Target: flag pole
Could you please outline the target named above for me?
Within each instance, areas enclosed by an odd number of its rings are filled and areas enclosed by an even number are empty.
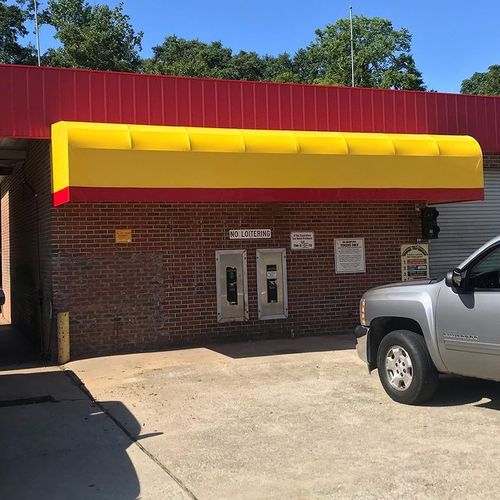
[[[353,32],[352,11],[352,5],[349,6],[350,29],[350,35],[351,57],[351,82],[353,88],[355,86],[354,73],[354,53],[353,36]]]
[[[38,18],[38,5],[37,0],[33,0],[34,8],[35,33],[36,37],[36,42],[37,60],[38,66],[41,66],[40,47],[39,29]]]

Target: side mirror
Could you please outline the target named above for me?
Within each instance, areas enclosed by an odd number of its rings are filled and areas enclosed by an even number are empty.
[[[445,282],[448,287],[459,288],[461,288],[464,282],[464,277],[462,271],[458,268],[454,269],[454,270],[447,273],[446,276]]]

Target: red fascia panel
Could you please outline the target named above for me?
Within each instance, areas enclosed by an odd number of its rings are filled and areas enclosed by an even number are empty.
[[[438,188],[434,189],[410,188],[337,188],[333,189],[321,188],[314,189],[296,188],[270,189],[232,189],[222,188],[218,189],[196,188],[113,188],[69,187],[54,193],[53,198],[54,207],[69,202],[220,202],[293,202],[297,201],[308,202],[355,201],[423,201],[437,203],[483,200],[483,188]]]
[[[0,137],[37,138],[50,139],[50,125],[60,120],[156,125],[339,131],[350,132],[422,133],[471,135],[478,140],[484,152],[500,152],[500,97],[491,97],[390,90],[208,79],[13,65],[0,65]]]

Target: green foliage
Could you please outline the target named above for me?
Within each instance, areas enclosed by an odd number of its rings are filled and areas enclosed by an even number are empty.
[[[262,56],[252,51],[234,52],[219,41],[209,43],[172,36],[166,37],[162,44],[154,47],[152,58],[140,60],[142,32],[135,32],[127,15],[123,13],[123,3],[112,9],[104,3],[89,4],[87,0],[48,0],[48,7],[40,16],[41,22],[52,26],[62,46],[47,51],[41,60],[47,65],[105,70],[130,71],[143,71],[149,73],[245,80],[351,85],[350,25],[348,19],[342,19],[317,31],[315,40],[307,47],[299,50],[293,55],[283,53],[276,56]],[[353,20],[355,59],[355,86],[425,90],[421,74],[416,67],[411,51],[411,36],[407,29],[396,30],[388,19],[355,16]],[[17,0],[21,5],[7,5],[7,0],[0,0],[0,62],[35,62],[33,48],[20,46],[18,40],[28,34],[25,24],[31,15],[22,5],[26,0]],[[463,83],[463,91],[470,91],[484,81],[491,93],[491,87],[499,78],[477,73]]]
[[[265,65],[262,79],[268,81],[284,82],[299,83],[305,81],[300,68],[295,59],[291,57],[288,53],[284,53],[277,56],[264,56],[263,60]]]
[[[144,61],[143,68],[145,72],[149,73],[204,77],[260,81],[258,80],[279,81],[301,81],[295,70],[294,63],[288,54],[282,54],[278,56],[261,56],[254,52],[240,51],[234,55],[231,49],[224,46],[220,41],[205,43],[199,40],[188,40],[174,36],[168,36],[162,44],[153,48],[153,57]]]
[[[104,70],[129,71],[138,71],[141,63],[138,51],[141,49],[142,32],[136,33],[131,25],[129,16],[123,13],[123,3],[112,9],[104,4],[89,5],[85,0],[49,0],[48,8],[43,14],[42,18],[44,22],[53,26],[56,31],[55,37],[60,40],[62,47],[55,49],[50,49],[43,58],[48,65]]]
[[[144,67],[145,72],[204,77],[212,77],[247,80],[260,80],[284,82],[298,82],[343,85],[351,85],[350,25],[348,19],[342,19],[322,30],[316,30],[316,40],[306,48],[298,50],[293,57],[286,53],[275,56],[260,56],[254,52],[241,52],[234,54],[220,42],[205,43],[198,40],[187,40],[173,36],[167,37],[163,44],[153,48],[153,57],[145,62]],[[355,58],[355,82],[357,86],[424,90],[424,86],[421,73],[417,69],[411,53],[411,36],[407,29],[395,30],[389,20],[357,16],[353,18]]]
[[[35,52],[32,46],[24,46],[19,43],[19,39],[26,36],[28,32],[26,24],[30,17],[28,10],[24,6],[24,2],[17,2],[17,4],[8,5],[6,0],[0,0],[0,63],[23,64],[32,64],[36,62]]]
[[[241,51],[232,57],[230,67],[230,74],[229,78],[241,80],[251,80],[255,81],[264,79],[265,67],[266,65],[264,59],[255,52],[249,52]]]
[[[483,95],[500,96],[500,65],[491,65],[486,72],[476,72],[469,78],[462,81],[461,88],[461,92],[467,94],[476,94]]]
[[[424,86],[421,73],[417,69],[411,53],[411,36],[407,29],[395,30],[390,20],[379,18],[369,18],[362,16],[354,16],[353,21],[354,59],[354,78],[356,86],[424,90]],[[307,65],[308,79],[316,83],[339,85],[351,85],[350,25],[348,19],[340,19],[335,23],[316,31],[316,40],[305,49],[303,56]]]
[[[230,78],[230,68],[232,56],[231,49],[224,47],[220,42],[204,43],[198,40],[187,40],[173,36],[168,36],[162,44],[153,48],[153,57],[144,61],[144,71],[150,73],[219,78]]]

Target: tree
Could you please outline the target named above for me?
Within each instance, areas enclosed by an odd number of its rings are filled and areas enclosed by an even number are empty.
[[[62,47],[48,50],[43,60],[49,65],[104,70],[129,71],[138,71],[141,63],[138,51],[141,49],[142,32],[136,33],[131,25],[129,16],[123,13],[123,3],[112,9],[108,6],[103,4],[91,5],[84,0],[49,0],[48,8],[42,16],[44,22],[53,26],[56,30],[55,37],[60,40]]]
[[[264,56],[263,60],[265,67],[263,77],[263,79],[268,81],[300,83],[300,82],[305,81],[303,77],[300,73],[300,69],[296,61],[296,58],[292,58],[288,53],[284,53],[277,56],[270,56],[268,55]]]
[[[500,96],[500,65],[491,65],[486,72],[476,72],[469,78],[462,81],[461,88],[461,93],[470,94]]]
[[[223,46],[221,42],[219,41],[208,44],[197,40],[188,40],[174,36],[168,36],[161,45],[153,47],[153,57],[144,61],[144,70],[150,73],[219,78],[231,78],[231,68],[232,50]]]
[[[425,90],[422,77],[416,66],[411,51],[411,35],[407,29],[395,30],[390,20],[379,18],[369,18],[356,15],[353,19],[354,61],[355,86]],[[342,85],[351,85],[350,25],[348,19],[341,19],[321,30],[316,30],[316,40],[307,47],[301,55],[305,61],[306,77],[316,83]]]
[[[145,72],[150,73],[175,75],[260,81],[258,80],[277,81],[302,81],[300,75],[296,74],[295,63],[287,53],[276,56],[261,56],[255,52],[241,51],[234,55],[230,48],[226,47],[219,41],[208,43],[197,40],[189,40],[169,35],[160,46],[153,47],[153,57],[144,61],[143,68]]]
[[[261,56],[254,52],[241,51],[237,54],[233,54],[231,49],[223,46],[221,42],[204,43],[198,40],[187,40],[173,36],[167,37],[162,45],[153,48],[153,57],[144,63],[144,70],[148,72],[178,75],[235,79],[314,83],[341,85],[351,85],[350,29],[348,20],[342,19],[316,32],[316,40],[306,48],[298,50],[293,57],[286,53],[275,56]],[[355,82],[357,86],[425,90],[422,77],[411,54],[411,36],[407,29],[395,30],[389,20],[359,16],[353,18],[354,30],[355,62]]]
[[[316,33],[316,40],[304,49],[299,49],[293,57],[286,53],[275,56],[261,56],[255,52],[241,51],[235,54],[220,41],[208,43],[195,39],[190,40],[174,36],[167,36],[162,44],[154,47],[152,57],[142,61],[142,70],[149,73],[215,78],[332,84],[337,85],[351,85],[350,25],[348,20],[341,19]],[[416,67],[411,51],[411,36],[407,29],[395,30],[389,20],[356,16],[354,20],[355,72],[355,82],[357,86],[425,90],[422,75]],[[70,17],[60,24],[88,26],[89,22],[84,20],[94,11],[82,0],[50,0],[51,12],[55,15]],[[78,47],[83,45],[69,38],[67,45]],[[57,63],[61,64],[59,55],[56,50],[52,56]],[[65,4],[65,9],[56,12],[55,7]]]
[[[19,43],[19,39],[29,34],[26,24],[30,17],[29,11],[24,8],[24,2],[17,2],[17,5],[7,5],[6,0],[0,0],[0,63],[21,64],[32,64],[36,62],[35,52],[32,46],[24,46]]]
[[[232,57],[230,66],[231,70],[229,78],[233,79],[257,81],[264,79],[266,64],[265,60],[255,52],[240,51],[240,52]]]

